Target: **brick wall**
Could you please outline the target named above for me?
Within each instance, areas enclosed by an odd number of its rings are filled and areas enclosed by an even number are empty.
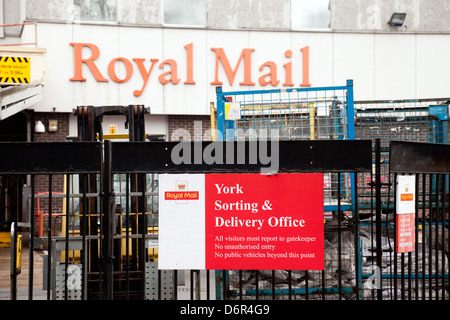
[[[65,142],[66,138],[69,134],[69,114],[65,113],[34,113],[34,122],[41,120],[44,125],[46,130],[45,133],[34,133],[33,138],[35,142]],[[61,231],[61,218],[56,218],[56,214],[62,214],[63,210],[63,198],[53,198],[52,203],[52,215],[54,215],[52,222],[52,235],[59,235]],[[49,193],[49,175],[37,175],[35,178],[35,193]],[[52,193],[64,193],[64,175],[56,175],[52,175]],[[39,210],[46,215],[48,212],[48,198],[43,199],[39,199]],[[58,128],[56,132],[48,132],[49,119],[54,119],[58,120]],[[47,216],[44,219],[44,232],[47,230],[48,222]],[[37,211],[37,201],[34,205]],[[59,154],[54,154],[55,158],[57,158]],[[37,225],[35,229],[37,231]],[[37,223],[37,218],[35,222]]]
[[[169,125],[168,132],[169,134],[168,141],[201,141],[199,140],[210,141],[211,139],[210,125],[211,126],[210,116],[196,115],[169,115],[168,120]]]
[[[45,133],[34,133],[34,141],[39,142],[52,142],[50,141],[58,142],[62,142],[66,141],[66,138],[69,134],[69,114],[65,113],[34,113],[33,117],[35,122],[41,120],[45,127],[46,131]],[[55,132],[48,132],[48,127],[50,119],[54,119],[58,120],[58,130]]]

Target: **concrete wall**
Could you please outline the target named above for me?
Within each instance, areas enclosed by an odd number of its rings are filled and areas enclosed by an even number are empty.
[[[2,0],[3,17],[2,24],[14,24],[23,22],[25,18],[25,0]],[[20,26],[12,26],[4,28],[4,36],[9,37],[15,37],[20,36],[23,28]]]
[[[228,1],[216,0],[206,0],[207,16],[207,26],[212,28],[235,29],[255,29],[290,30],[290,0],[281,0],[277,1],[267,0],[254,1],[250,0],[232,0]]]
[[[332,15],[331,19],[332,29],[338,31],[386,31],[390,32],[394,31],[403,32],[450,32],[450,21],[448,17],[450,13],[450,2],[446,0],[398,0],[394,1],[390,0],[332,0]],[[401,27],[389,27],[388,22],[393,12],[402,12],[406,13],[405,24]]]
[[[50,21],[69,21],[73,15],[73,0],[26,0],[26,10],[25,15],[27,20]]]
[[[162,0],[134,0],[122,1],[118,0],[118,20],[122,23],[126,24],[149,25],[157,25],[159,26],[163,24],[164,10],[163,12]]]
[[[388,32],[450,32],[450,2],[446,0],[358,0],[331,0],[331,29],[335,31]],[[206,16],[206,28],[230,29],[273,30],[291,30],[291,2],[296,0],[226,0],[205,0]],[[164,26],[164,0],[117,0],[117,22],[126,25]],[[73,4],[73,0],[27,0],[25,10],[26,20],[69,22],[79,17],[78,9]],[[400,28],[391,27],[387,24],[393,12],[403,12],[407,13],[405,25]],[[8,16],[20,6],[20,2],[24,1],[3,0],[5,5],[5,15],[8,11]]]
[[[277,1],[267,0],[251,1],[253,0],[231,0],[227,1],[217,0],[205,0],[205,6],[207,13],[207,18],[206,27],[214,28],[235,29],[282,29],[286,30],[290,28],[290,0],[281,0]],[[164,24],[164,13],[163,0],[117,0],[117,19],[119,23],[124,24],[138,25],[161,26]],[[26,3],[26,19],[30,20],[47,21],[70,21],[77,18],[78,13],[76,6],[73,5],[73,0],[28,0]]]
[[[125,1],[119,0],[117,2],[117,21],[124,24],[151,25],[161,26],[163,22],[163,13],[162,0],[129,0]],[[69,22],[80,19],[79,10],[74,4],[74,0],[26,0],[26,20]]]

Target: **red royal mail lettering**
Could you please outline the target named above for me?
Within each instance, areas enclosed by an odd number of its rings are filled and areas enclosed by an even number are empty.
[[[198,200],[199,198],[199,192],[197,191],[187,191],[185,192],[165,192],[165,200]]]
[[[187,70],[187,78],[184,84],[195,84],[196,82],[194,81],[193,74],[193,43],[191,43],[189,44],[184,46],[186,50]]]
[[[302,54],[303,74],[303,82],[299,85],[301,86],[311,87],[311,83],[309,81],[309,46],[306,47],[302,48],[301,49]]]
[[[271,61],[266,62],[260,66],[259,71],[262,71],[265,67],[269,67],[270,72],[259,77],[259,81],[260,85],[265,86],[270,83],[271,85],[276,86],[280,82],[277,78],[277,66],[275,62]],[[270,80],[265,79],[269,76]]]
[[[128,59],[121,57],[119,57],[114,59],[109,63],[108,68],[108,74],[110,78],[114,81],[118,83],[122,83],[128,81],[131,77],[133,73],[133,67],[131,63]],[[126,70],[126,74],[125,78],[121,79],[116,75],[115,69],[115,65],[117,61],[122,61],[125,66]]]
[[[242,60],[244,60],[244,81],[238,84],[243,85],[256,85],[251,79],[251,55],[256,49],[243,49],[234,70],[232,68],[227,57],[223,48],[212,48],[210,49],[216,53],[215,74],[215,80],[210,84],[215,85],[221,85],[224,83],[218,80],[219,61],[221,63],[229,81],[230,85],[233,85],[234,79],[236,75],[237,71]]]
[[[170,66],[170,70],[161,74],[159,77],[159,80],[161,84],[168,84],[166,83],[171,82],[174,84],[178,84],[180,80],[178,77],[177,66],[177,64],[175,60],[171,59],[167,59],[160,64],[159,69],[163,69],[165,64]],[[170,75],[170,79],[166,79],[166,75]]]
[[[283,83],[283,86],[294,86],[294,84],[292,81],[292,62],[289,62],[283,65],[284,69],[285,67],[285,72],[286,76],[285,79],[285,83]],[[291,50],[287,50],[285,53],[285,57],[287,58],[291,58],[292,56],[292,52]]]
[[[82,68],[83,63],[87,65],[95,79],[99,82],[108,82],[108,80],[102,76],[94,61],[99,57],[100,51],[96,45],[88,43],[70,43],[74,48],[74,76],[69,80],[74,81],[86,81],[86,78],[83,77]],[[91,52],[91,56],[88,58],[82,58],[82,52],[84,47],[90,48]]]
[[[401,194],[401,201],[413,201],[413,194]]]
[[[118,83],[128,82],[133,75],[134,69],[133,61],[135,63],[143,79],[143,84],[140,90],[133,90],[134,96],[139,97],[143,92],[146,87],[155,65],[160,59],[150,59],[150,65],[145,66],[146,58],[134,58],[131,60],[124,57],[118,57],[111,60],[108,65],[107,70],[108,75],[111,80]],[[243,81],[238,85],[253,86],[256,84],[252,81],[252,55],[255,49],[243,49],[236,64],[233,68],[223,48],[210,48],[215,54],[215,76],[212,85],[221,85],[224,83],[219,80],[219,65],[221,65],[230,85],[234,85],[233,84],[242,61],[243,65]],[[95,61],[99,58],[100,50],[97,46],[91,43],[69,43],[74,49],[74,75],[69,81],[79,81],[84,82],[87,80],[83,74],[83,66],[85,64],[97,82],[108,82],[108,79],[104,77],[97,66]],[[159,82],[163,85],[170,83],[177,85],[181,80],[178,76],[178,64],[176,60],[172,59],[166,59],[157,66],[162,70],[158,77]],[[269,85],[274,86],[279,85],[280,81],[278,78],[277,64],[273,61],[266,61],[258,67],[260,72],[267,70],[268,72],[260,75],[258,79],[259,84],[263,86]],[[183,84],[190,85],[195,85],[194,74],[194,59],[193,42],[184,46],[186,53],[186,77]],[[303,78],[300,86],[311,86],[309,79],[309,46],[300,49],[302,57],[302,62]],[[285,76],[282,86],[294,86],[293,79],[292,60],[283,64]],[[123,64],[125,68],[125,75],[117,75],[116,70],[117,64]],[[291,50],[286,50],[284,54],[285,58],[291,59],[293,54]]]
[[[136,58],[132,60],[137,64],[137,65],[142,77],[144,81],[143,88],[142,86],[141,90],[136,90],[133,92],[134,96],[140,96],[143,92],[146,86],[152,72],[154,65],[160,60],[158,59],[151,59],[151,65],[149,69],[149,71],[147,71],[144,65],[145,59],[140,59]]]

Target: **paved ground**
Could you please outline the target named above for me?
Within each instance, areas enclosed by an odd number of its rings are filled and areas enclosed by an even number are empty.
[[[10,287],[11,283],[10,270],[10,248],[0,248],[0,300],[10,300]],[[28,300],[29,263],[29,253],[28,249],[24,249],[22,253],[22,269],[17,278],[17,300]],[[33,298],[36,300],[46,299],[46,292],[42,290],[43,260],[41,255],[35,252],[34,257],[33,290]]]
[[[10,248],[0,248],[0,300],[10,300],[10,286],[11,282],[10,275]],[[35,252],[34,257],[33,290],[33,300],[47,300],[47,291],[42,290],[43,280],[43,261],[42,254],[44,253]],[[16,279],[18,280],[17,287],[17,300],[28,300],[29,262],[29,253],[28,249],[24,248],[22,254],[22,270]],[[184,284],[180,283],[178,287],[178,300],[190,300],[190,271],[184,271],[185,279]],[[200,292],[202,301],[206,299],[206,271],[200,271],[201,287]],[[215,275],[212,270],[210,273],[210,298],[214,300],[215,294],[215,287],[214,283],[215,279]]]

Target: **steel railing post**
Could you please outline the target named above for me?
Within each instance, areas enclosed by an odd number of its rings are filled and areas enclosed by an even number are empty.
[[[380,140],[378,137],[375,141],[375,192],[376,214],[376,261],[378,270],[382,270],[382,250],[381,227],[381,180],[381,145]],[[382,300],[382,287],[381,282],[377,288],[377,299]]]
[[[104,298],[107,300],[113,300],[113,282],[114,260],[114,246],[115,218],[112,203],[113,198],[112,195],[112,183],[111,160],[111,140],[104,140],[104,158],[102,172],[103,173],[102,180],[102,186],[103,190],[102,194],[103,198],[102,203],[102,213],[103,217],[102,221],[103,225],[102,231],[103,245],[102,255],[104,279]]]

